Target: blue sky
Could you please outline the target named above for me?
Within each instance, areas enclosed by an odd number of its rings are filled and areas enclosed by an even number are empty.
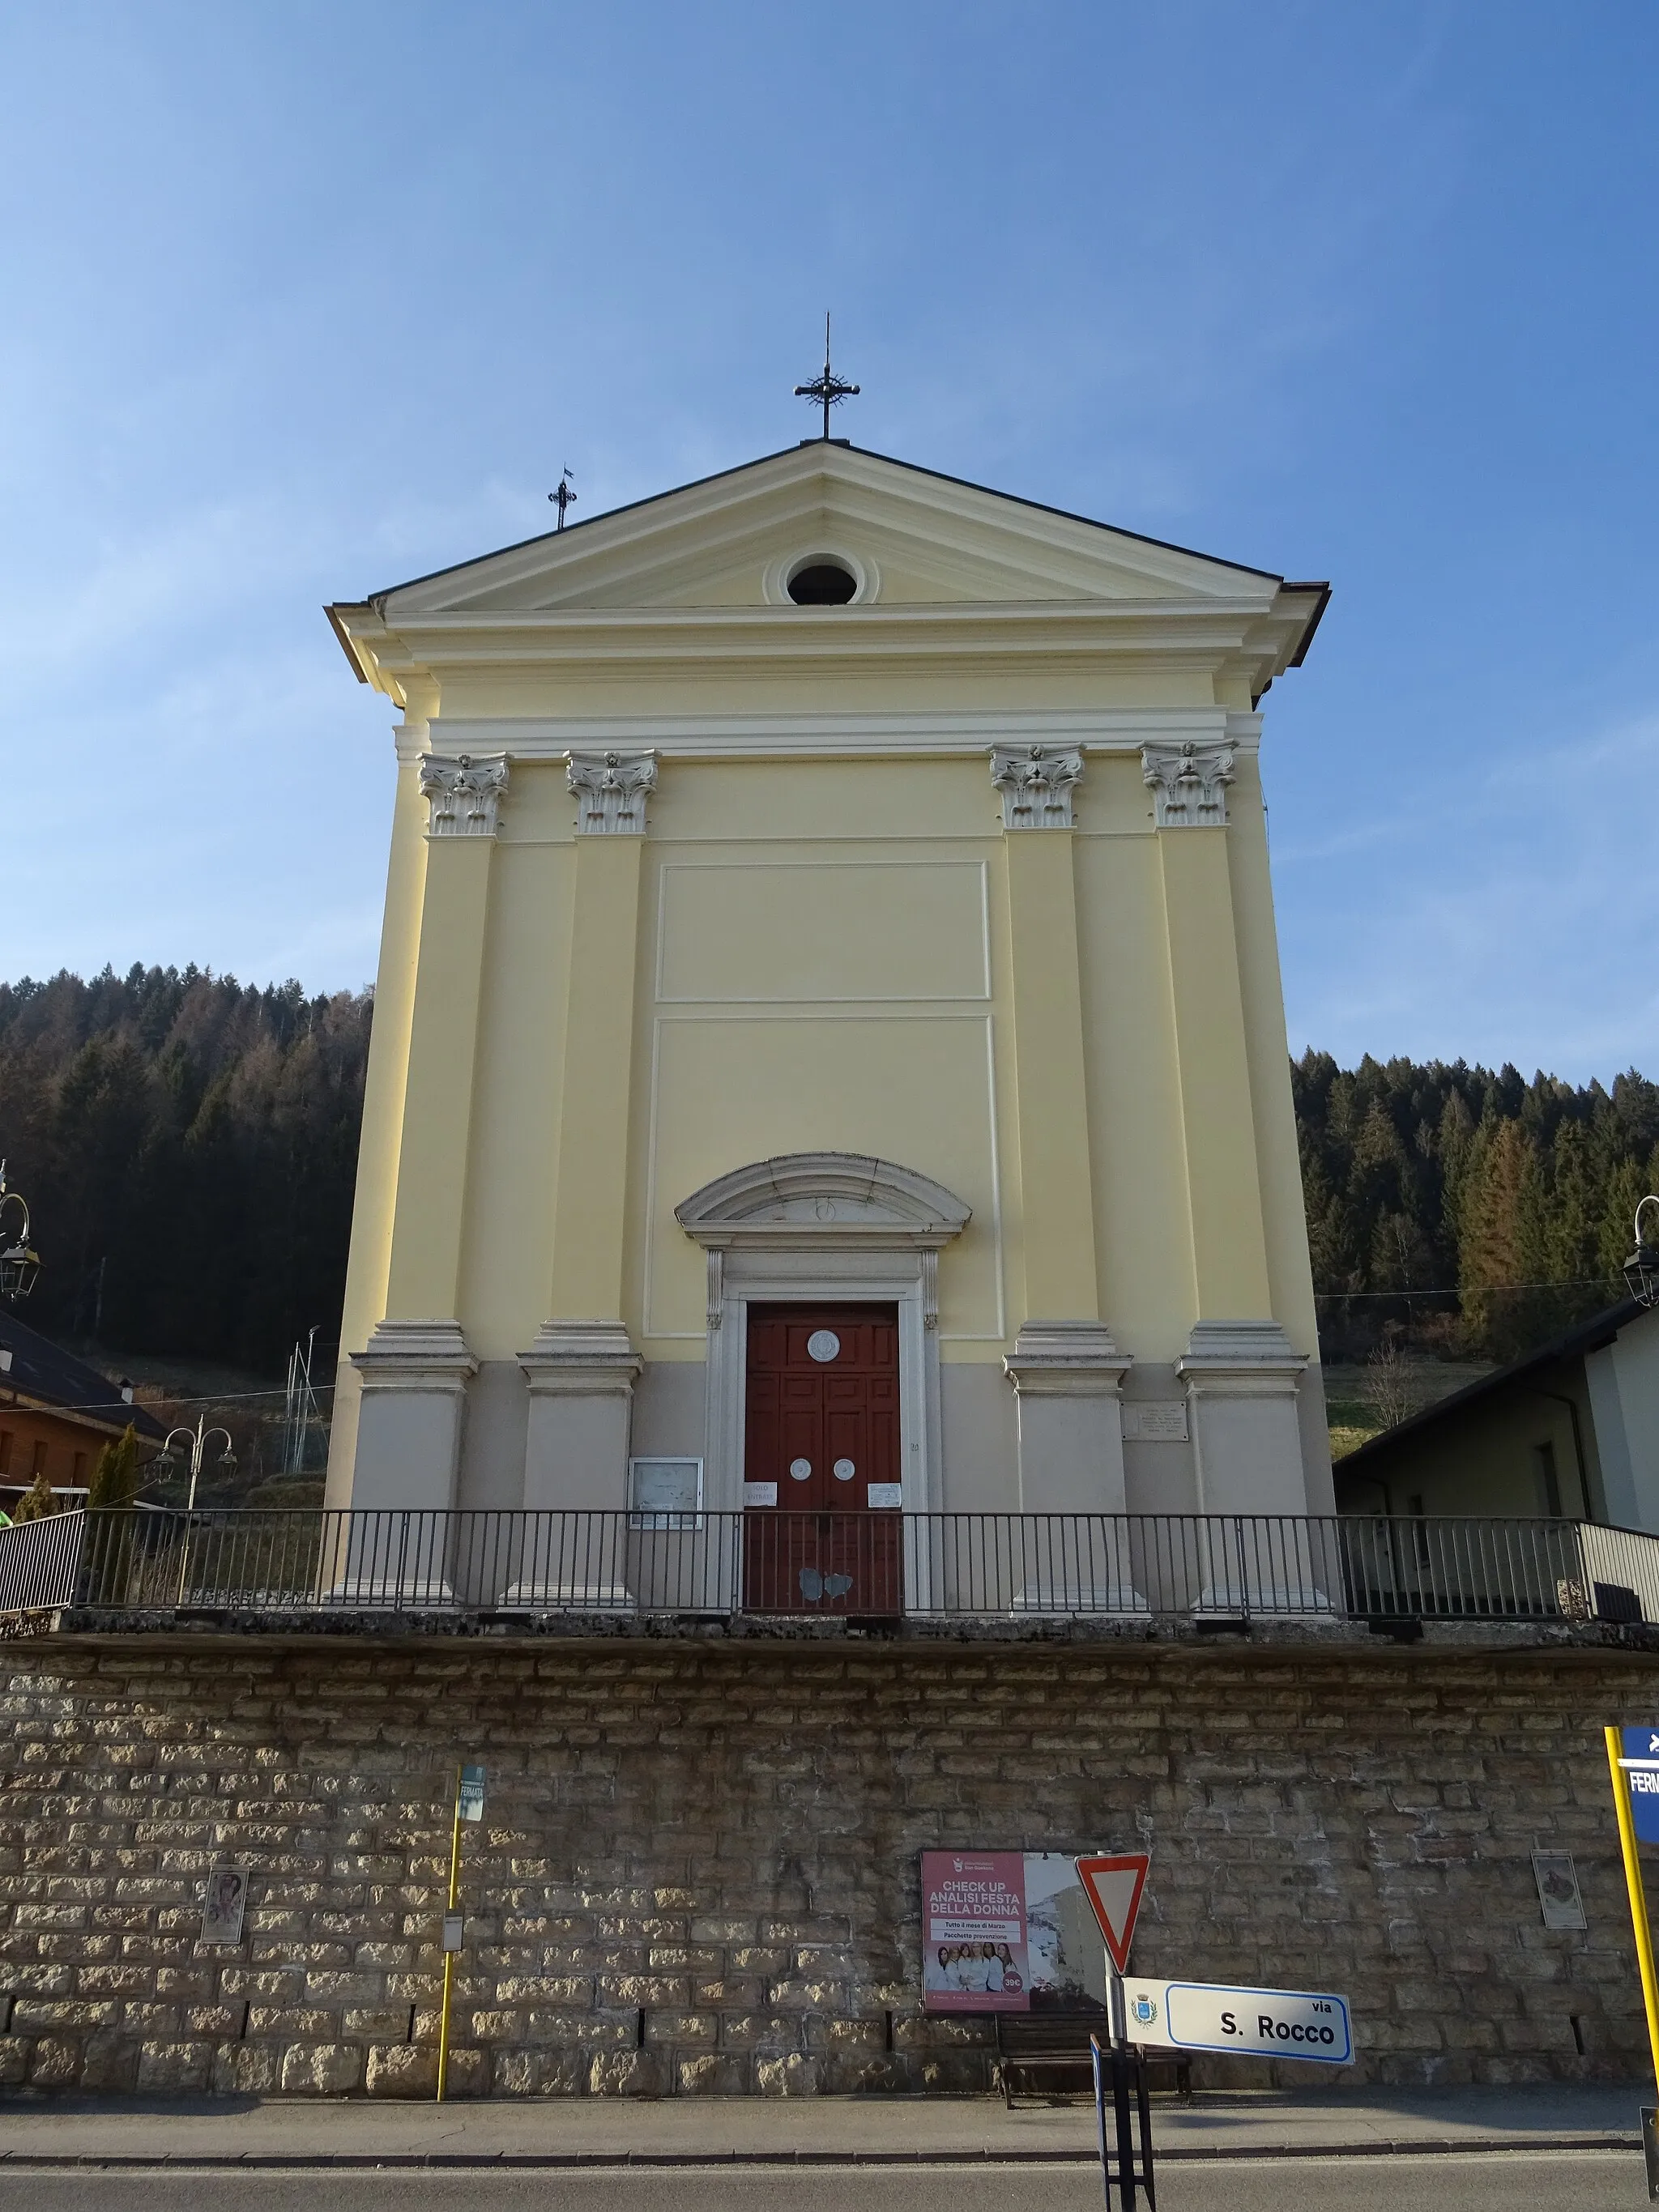
[[[1337,592],[1309,663],[1270,694],[1265,762],[1292,1045],[1539,1065],[1576,1079],[1659,1066],[1654,649],[1659,13],[1640,4],[1066,5],[438,5],[76,6],[0,7],[0,502],[8,833],[0,974],[196,960],[250,979],[357,986],[374,972],[392,770],[387,702],[355,685],[319,608],[544,528],[560,467],[574,469],[582,517],[787,444],[811,428],[789,388],[813,368],[823,308],[836,309],[838,360],[865,387],[842,428],[873,449],[1293,576],[1329,576]]]

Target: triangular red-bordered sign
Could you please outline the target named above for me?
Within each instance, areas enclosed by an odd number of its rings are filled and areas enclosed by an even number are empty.
[[[1074,1862],[1079,1878],[1100,1925],[1109,1954],[1118,1973],[1127,1973],[1134,1928],[1150,1865],[1148,1854],[1097,1855],[1079,1856]]]

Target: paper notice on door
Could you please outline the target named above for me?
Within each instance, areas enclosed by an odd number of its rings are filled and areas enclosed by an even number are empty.
[[[777,1503],[778,1486],[775,1481],[769,1482],[745,1481],[743,1486],[744,1492],[743,1504],[746,1507],[775,1506]]]
[[[902,1504],[902,1484],[896,1482],[872,1482],[867,1485],[867,1498],[869,1506],[873,1509],[901,1509]]]

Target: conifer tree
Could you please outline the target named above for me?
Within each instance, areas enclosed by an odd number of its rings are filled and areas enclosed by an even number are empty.
[[[87,1500],[89,1510],[117,1510],[131,1508],[136,1501],[138,1487],[138,1449],[136,1426],[130,1423],[118,1440],[112,1440],[103,1447],[95,1463]]]
[[[57,1511],[56,1496],[43,1468],[34,1476],[29,1489],[19,1504],[13,1517],[20,1524],[48,1516]]]

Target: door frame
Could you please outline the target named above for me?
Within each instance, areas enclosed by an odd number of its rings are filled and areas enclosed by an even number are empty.
[[[748,1310],[750,1304],[878,1304],[896,1306],[898,1327],[900,1480],[905,1511],[935,1510],[942,1490],[939,1446],[940,1391],[937,1328],[927,1325],[920,1255],[899,1253],[740,1251],[724,1253],[719,1320],[708,1328],[706,1450],[712,1503],[741,1509],[745,1437]]]
[[[898,1316],[901,1486],[904,1511],[937,1511],[942,1504],[941,1402],[938,1316],[938,1267],[939,1250],[963,1231],[971,1210],[947,1189],[914,1170],[866,1156],[821,1152],[783,1156],[730,1171],[677,1206],[677,1218],[707,1255],[706,1457],[710,1507],[740,1510],[744,1459],[748,1308],[750,1304],[877,1304],[896,1305]]]

